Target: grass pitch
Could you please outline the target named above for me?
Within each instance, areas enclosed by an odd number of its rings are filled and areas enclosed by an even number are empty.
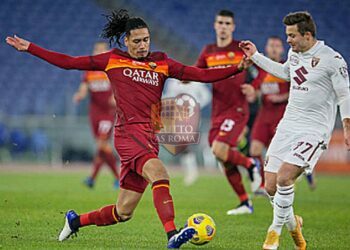
[[[57,236],[64,222],[64,212],[72,208],[79,213],[89,211],[115,202],[118,193],[112,189],[112,179],[107,173],[103,173],[97,180],[96,186],[92,191],[81,185],[85,172],[67,172],[24,173],[0,171],[0,249],[165,249],[167,241],[161,224],[154,209],[149,187],[135,212],[133,219],[125,223],[107,227],[98,227],[92,226],[81,229],[77,238],[73,238],[62,243],[57,241]],[[182,226],[190,215],[197,212],[204,212],[213,217],[217,226],[217,233],[213,241],[206,245],[198,247],[190,244],[185,245],[182,249],[260,249],[264,240],[266,231],[271,221],[272,215],[272,208],[268,201],[263,198],[253,199],[255,210],[254,214],[235,217],[225,215],[226,211],[236,206],[238,201],[228,185],[224,176],[219,174],[210,176],[202,176],[197,183],[190,187],[184,187],[180,177],[171,178],[171,190],[174,200],[176,215],[176,222],[178,227]],[[349,249],[350,243],[350,176],[317,176],[318,188],[314,191],[309,191],[305,180],[298,183],[296,188],[295,213],[304,216],[304,235],[308,242],[308,249]],[[284,228],[280,244],[280,249],[293,249],[291,238]]]

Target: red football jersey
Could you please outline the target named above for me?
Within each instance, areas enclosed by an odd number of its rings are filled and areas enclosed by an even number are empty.
[[[96,71],[105,71],[111,83],[116,102],[117,122],[117,126],[120,125],[136,123],[151,123],[156,126],[160,121],[160,103],[165,80],[169,77],[181,80],[208,82],[218,81],[224,79],[240,72],[237,67],[230,67],[223,69],[202,69],[184,65],[167,57],[166,53],[160,52],[151,52],[146,58],[140,59],[133,59],[128,53],[118,49],[114,49],[108,52],[92,56],[80,56],[74,57],[67,55],[44,49],[30,42],[28,52],[49,62],[64,69],[74,69]]]
[[[115,111],[115,107],[111,104],[110,99],[113,95],[110,82],[105,72],[99,71],[86,71],[83,76],[83,83],[87,84],[89,90],[90,98],[90,113],[112,113]]]
[[[259,72],[258,76],[252,83],[255,89],[260,89],[262,97],[262,105],[259,111],[264,114],[264,119],[268,120],[273,119],[281,119],[285,110],[288,101],[287,100],[283,102],[279,103],[275,103],[271,102],[268,98],[269,95],[274,95],[285,94],[289,92],[289,82],[274,76],[259,68]]]
[[[241,89],[241,85],[245,83],[247,75],[247,71],[244,71],[230,78],[220,81],[214,83],[213,86],[212,117],[212,126],[219,126],[225,118],[230,117],[240,112],[249,115],[249,107],[245,97],[242,93]],[[234,40],[226,47],[219,47],[215,44],[211,44],[204,47],[197,61],[196,66],[203,68],[217,68],[228,67],[234,65],[238,65],[244,54],[238,46],[239,42]]]

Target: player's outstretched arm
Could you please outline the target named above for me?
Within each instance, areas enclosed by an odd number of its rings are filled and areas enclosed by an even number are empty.
[[[54,65],[64,69],[92,70],[99,70],[103,71],[108,61],[109,55],[108,57],[109,52],[102,54],[94,56],[81,56],[75,57],[59,53],[53,51],[47,50],[33,43],[16,36],[13,37],[7,37],[6,42],[11,46],[18,50],[18,51],[27,52],[44,60]]]
[[[195,81],[199,82],[210,83],[218,81],[223,80],[241,72],[244,70],[244,62],[241,63],[237,66],[233,66],[225,68],[205,69],[192,66],[187,66],[180,63],[174,60],[168,58],[169,72],[169,77],[175,78],[179,80],[186,81]]]
[[[275,62],[267,57],[266,57],[258,52],[256,47],[255,44],[250,41],[244,41],[240,42],[239,46],[243,51],[249,59],[250,59],[258,66],[269,73],[279,78],[285,79],[285,80],[289,81],[289,64],[288,60],[287,62],[283,64],[276,62]]]

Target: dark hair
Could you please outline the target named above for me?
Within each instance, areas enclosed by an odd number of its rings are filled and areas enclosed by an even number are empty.
[[[299,11],[301,12],[296,12],[290,13],[283,18],[283,23],[288,26],[290,25],[294,25],[296,24],[301,35],[303,35],[303,37],[306,32],[310,32],[314,38],[316,35],[316,25],[311,15],[311,14],[306,11]]]
[[[130,31],[135,29],[148,28],[147,24],[145,22],[142,18],[138,17],[130,17],[127,10],[123,9],[112,11],[111,15],[105,15],[108,22],[105,25],[101,37],[108,39],[111,46],[116,43],[120,47],[124,46],[121,40],[122,37],[130,35]]]
[[[227,10],[223,9],[225,10],[220,10],[217,14],[217,16],[221,16],[230,17],[233,19],[234,19],[234,13],[232,11],[228,10]]]
[[[283,41],[281,37],[274,35],[270,36],[269,35],[268,39],[272,39],[279,40],[283,45]]]

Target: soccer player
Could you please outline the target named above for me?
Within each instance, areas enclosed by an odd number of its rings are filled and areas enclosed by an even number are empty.
[[[91,225],[106,226],[124,222],[131,219],[146,187],[151,183],[154,205],[168,238],[168,248],[178,248],[192,238],[195,233],[194,229],[190,227],[177,231],[174,221],[174,207],[170,189],[169,177],[165,167],[158,157],[159,146],[155,134],[159,124],[161,96],[165,80],[169,77],[190,81],[210,82],[222,80],[240,72],[248,65],[242,64],[222,69],[202,69],[184,65],[167,57],[164,52],[150,52],[150,35],[148,26],[142,18],[136,17],[130,17],[127,11],[122,9],[114,12],[106,17],[108,21],[103,32],[103,37],[109,39],[110,43],[116,42],[120,47],[124,41],[127,51],[115,48],[108,52],[92,56],[82,56],[74,57],[44,49],[35,44],[15,36],[6,38],[7,43],[19,51],[25,51],[61,68],[70,69],[105,71],[111,83],[116,102],[117,121],[114,132],[115,140],[115,147],[121,158],[120,191],[116,204],[109,205],[96,210],[78,215],[72,210],[67,212],[64,226],[59,236],[59,241],[63,241],[83,227]]]
[[[94,157],[92,175],[83,182],[90,188],[94,187],[95,179],[103,164],[106,163],[111,170],[115,178],[114,185],[115,189],[119,187],[119,177],[116,164],[116,159],[113,153],[113,150],[109,143],[109,140],[111,136],[114,122],[116,106],[109,80],[105,72],[95,71],[85,71],[83,79],[78,91],[74,94],[73,99],[74,103],[78,103],[82,100],[89,94],[90,96],[89,115],[91,127],[96,141],[97,151]],[[94,55],[100,54],[108,51],[108,44],[104,42],[98,42],[94,45],[93,54]]]
[[[253,80],[252,84],[245,84],[242,86],[242,90],[246,95],[249,101],[254,101],[259,91],[261,94],[261,102],[262,104],[253,125],[251,133],[251,143],[249,151],[250,156],[259,158],[262,163],[262,156],[264,148],[267,148],[275,132],[277,126],[284,113],[287,103],[289,95],[289,83],[282,79],[276,77],[259,68],[258,76]],[[284,51],[283,42],[281,38],[274,36],[268,38],[265,48],[266,56],[276,62],[282,62],[282,58]],[[265,195],[264,184],[264,173],[262,167],[261,169],[262,181],[259,189],[254,193],[257,195]]]
[[[242,182],[241,175],[237,167],[239,165],[244,167],[249,170],[250,177],[254,184],[254,191],[260,186],[261,178],[257,169],[259,161],[245,156],[237,150],[238,139],[243,132],[249,118],[249,107],[245,96],[241,91],[241,86],[246,82],[247,72],[244,71],[234,77],[213,83],[213,96],[211,120],[211,128],[209,134],[209,143],[215,156],[224,170],[226,176],[229,183],[240,199],[240,204],[234,209],[227,211],[227,215],[232,215],[249,214],[253,213],[253,207]],[[196,66],[202,68],[223,68],[238,64],[241,60],[243,56],[243,52],[239,47],[239,41],[233,40],[233,33],[235,29],[234,17],[234,13],[228,10],[220,10],[215,18],[214,27],[216,34],[216,43],[205,46],[202,51],[197,61]]]
[[[301,217],[294,215],[293,207],[294,195],[294,185],[296,178],[304,172],[311,172],[323,151],[327,148],[334,125],[337,111],[337,105],[339,105],[343,124],[346,148],[350,151],[350,97],[348,72],[346,62],[340,54],[316,38],[316,26],[311,15],[307,12],[294,12],[284,17],[283,22],[286,27],[287,41],[291,47],[288,54],[288,60],[283,64],[274,61],[258,53],[255,45],[249,41],[243,41],[240,46],[248,57],[257,65],[271,74],[290,82],[290,97],[285,113],[277,128],[276,133],[268,149],[265,170],[265,187],[274,204],[273,215],[273,221],[268,230],[266,239],[263,246],[264,249],[277,249],[283,225],[285,224],[293,239],[297,249],[306,249],[306,243],[301,231],[303,221]]]

